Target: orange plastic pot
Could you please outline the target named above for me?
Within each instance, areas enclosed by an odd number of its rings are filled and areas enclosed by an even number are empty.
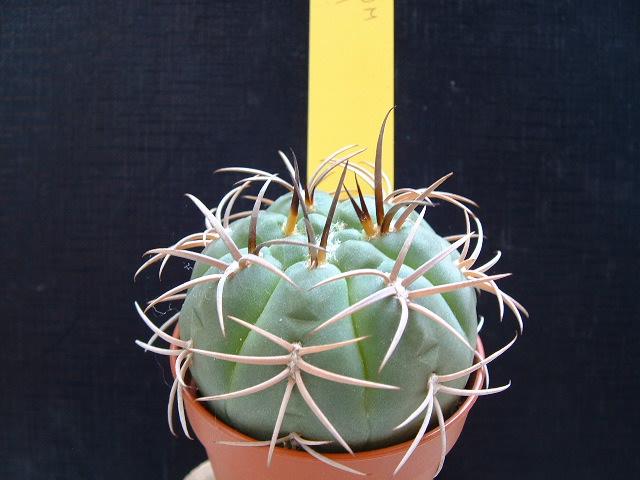
[[[271,465],[267,466],[267,447],[242,447],[222,445],[220,441],[256,441],[232,428],[215,417],[203,404],[195,400],[194,389],[184,392],[185,407],[191,427],[206,450],[217,480],[282,480],[292,478],[300,478],[306,480],[352,480],[358,476],[331,467],[313,458],[304,452],[277,447]],[[426,434],[409,460],[397,475],[393,476],[393,472],[410,446],[411,441],[375,450],[358,452],[353,455],[346,453],[324,454],[328,457],[347,466],[367,474],[367,478],[373,480],[421,480],[432,479],[436,472],[440,459],[440,447],[441,435],[438,427]],[[459,438],[469,412],[478,397],[471,396],[466,398],[457,411],[447,419],[445,426],[447,437],[447,452],[449,452]],[[483,380],[482,369],[479,369],[470,380],[471,388],[480,390]],[[478,337],[478,352],[484,356],[483,347]],[[173,372],[176,357],[170,357]],[[174,334],[178,338],[177,328]]]

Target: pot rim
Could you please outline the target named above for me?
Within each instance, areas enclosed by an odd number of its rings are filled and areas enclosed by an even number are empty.
[[[195,382],[191,379],[191,389],[183,389],[183,398],[197,414],[205,420],[209,427],[224,430],[224,432],[240,441],[255,442],[257,440],[239,431],[222,421],[201,402],[196,401],[193,391],[197,390]],[[322,453],[327,457],[337,461],[350,459],[363,460],[382,457],[393,456],[408,449],[414,440],[410,439],[404,442],[377,449],[357,451],[352,455],[348,453]],[[468,412],[475,403],[479,396],[473,395],[467,397],[454,413],[445,420],[445,430],[453,423]],[[300,458],[308,459],[308,454],[302,451],[279,447],[279,455],[288,455]],[[425,433],[419,444],[427,443],[440,436],[440,427],[438,426]],[[482,367],[475,372],[471,389],[480,389],[484,380],[484,373]],[[480,337],[478,334],[476,350],[485,359],[485,351]],[[171,373],[175,379],[175,356],[170,356]],[[175,325],[174,336],[179,338],[179,326]],[[178,348],[171,344],[171,349]]]

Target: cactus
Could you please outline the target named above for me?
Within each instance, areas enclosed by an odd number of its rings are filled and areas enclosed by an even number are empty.
[[[501,318],[506,305],[515,315],[521,331],[523,307],[496,285],[505,276],[485,273],[500,259],[500,253],[483,265],[475,266],[483,245],[483,228],[470,199],[438,189],[451,175],[444,176],[426,188],[389,191],[389,183],[381,170],[382,142],[387,113],[379,135],[374,164],[351,162],[364,151],[348,146],[329,156],[303,187],[296,159],[279,152],[292,181],[257,169],[229,168],[220,171],[248,174],[211,210],[195,197],[187,195],[205,217],[206,230],[185,237],[168,248],[155,248],[137,273],[160,261],[160,274],[171,256],[195,261],[190,280],[151,300],[144,311],[136,304],[139,315],[155,333],[148,342],[136,342],[147,350],[177,357],[168,410],[169,425],[173,433],[172,412],[175,399],[183,430],[189,436],[181,398],[188,369],[202,401],[225,423],[258,440],[251,445],[269,445],[268,463],[280,444],[301,449],[332,466],[355,474],[359,473],[326,457],[321,452],[370,450],[414,439],[397,470],[407,461],[430,425],[438,424],[443,431],[444,418],[455,410],[461,397],[497,393],[510,386],[466,390],[468,376],[501,355],[513,342],[484,359],[475,351],[477,334],[476,290],[496,295]],[[423,218],[436,200],[450,204],[462,211],[466,229],[465,234],[441,238]],[[184,301],[181,311],[158,328],[146,313],[163,302]],[[232,214],[236,202],[253,184],[261,185],[251,210]],[[318,185],[336,172],[341,175],[337,189],[332,195],[318,191]],[[275,200],[266,199],[267,190],[278,185],[287,192]],[[344,183],[346,175],[355,175],[357,192],[346,191]],[[360,180],[373,187],[374,197],[362,195]],[[178,321],[180,339],[166,332]],[[159,338],[174,346],[170,349],[154,346]]]

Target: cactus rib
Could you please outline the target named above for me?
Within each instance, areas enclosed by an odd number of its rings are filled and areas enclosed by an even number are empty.
[[[499,387],[491,388],[487,387],[479,390],[454,388],[444,385],[444,383],[456,380],[482,368],[483,369],[491,362],[508,350],[516,342],[517,334],[513,340],[500,349],[489,356],[482,359],[470,367],[448,375],[432,375],[427,382],[427,391],[424,401],[401,423],[394,428],[401,429],[410,423],[426,410],[425,416],[420,428],[411,445],[394,471],[394,475],[398,473],[414,452],[425,433],[431,418],[432,410],[435,408],[441,434],[441,456],[436,475],[441,471],[446,453],[446,432],[442,410],[436,395],[439,392],[463,396],[489,395],[499,393],[509,388],[511,382]]]
[[[257,326],[235,317],[229,315],[230,319],[268,339],[288,351],[288,355],[264,358],[225,354],[194,349],[190,349],[192,353],[205,355],[224,360],[257,365],[284,365],[285,369],[270,379],[257,385],[235,392],[199,398],[198,401],[212,401],[221,400],[254,394],[288,379],[287,386],[282,401],[274,429],[270,446],[268,460],[269,464],[282,421],[293,387],[297,387],[310,409],[333,436],[349,453],[353,453],[352,449],[318,406],[307,389],[300,373],[302,371],[308,374],[330,381],[369,388],[397,390],[395,386],[378,383],[337,374],[315,366],[303,360],[304,355],[331,350],[349,345],[354,342],[339,342],[328,345],[304,347],[299,344],[293,344],[264,330]]]

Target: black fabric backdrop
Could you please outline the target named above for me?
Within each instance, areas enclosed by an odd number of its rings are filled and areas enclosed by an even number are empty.
[[[303,158],[306,147],[307,1],[229,1],[207,2],[2,2],[0,13],[0,140],[2,305],[0,478],[38,479],[179,478],[205,456],[197,443],[171,437],[164,420],[168,372],[164,361],[142,353],[132,342],[148,333],[133,311],[133,301],[147,299],[160,288],[152,272],[133,285],[132,275],[145,249],[165,245],[202,225],[200,217],[181,194],[192,191],[212,204],[232,184],[232,178],[212,175],[213,168],[233,163],[280,170],[276,149],[292,146]],[[423,185],[449,171],[457,172],[448,188],[478,200],[486,227],[488,251],[503,250],[502,270],[517,273],[504,284],[533,313],[520,342],[494,368],[495,384],[512,378],[513,386],[506,394],[478,401],[459,444],[449,458],[442,478],[520,479],[621,477],[639,470],[635,392],[638,386],[637,271],[640,204],[638,194],[640,138],[640,4],[635,1],[397,1],[396,132],[397,186]],[[495,304],[483,303],[490,328],[484,337],[491,348],[514,332],[511,320],[497,327]],[[451,233],[460,222],[441,218],[440,226]],[[172,279],[184,277],[183,263],[175,262]]]

